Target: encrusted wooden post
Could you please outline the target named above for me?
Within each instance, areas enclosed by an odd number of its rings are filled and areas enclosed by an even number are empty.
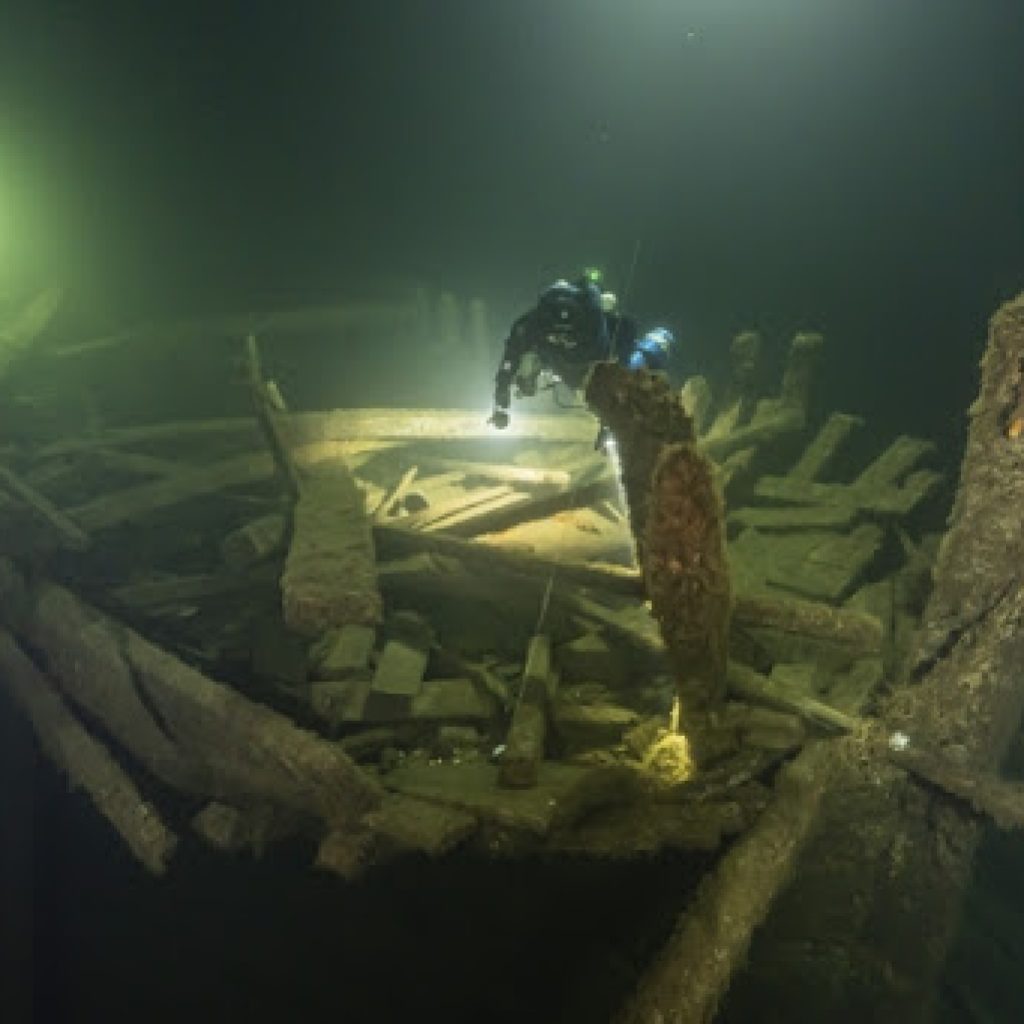
[[[587,402],[614,434],[638,555],[652,609],[666,644],[677,683],[680,728],[693,741],[701,731],[709,715],[724,700],[727,645],[731,603],[725,540],[724,514],[711,462],[695,448],[691,420],[663,376],[644,371],[632,372],[609,362],[596,365],[586,385]],[[701,760],[699,740],[693,752]]]

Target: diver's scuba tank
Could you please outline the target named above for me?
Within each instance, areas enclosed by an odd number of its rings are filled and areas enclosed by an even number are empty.
[[[647,332],[636,344],[628,359],[627,365],[629,369],[636,370],[644,368],[658,372],[663,372],[667,370],[670,350],[675,341],[673,333],[666,327],[658,327]]]

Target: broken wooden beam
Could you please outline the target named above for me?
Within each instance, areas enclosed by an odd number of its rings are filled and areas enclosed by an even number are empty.
[[[825,642],[852,658],[878,654],[883,650],[884,632],[882,624],[875,616],[851,609],[779,595],[755,594],[737,595],[733,612],[733,622],[741,627],[753,627],[771,629],[777,632]]]
[[[233,530],[222,539],[220,547],[221,557],[226,567],[234,572],[240,572],[265,560],[282,548],[288,529],[288,519],[284,514],[275,512],[259,517]]]
[[[379,725],[408,722],[489,722],[495,715],[495,703],[489,694],[485,693],[469,678],[426,679],[415,696],[405,701],[370,701],[370,682],[366,680],[335,680],[314,682],[310,688],[311,707],[315,714],[332,728],[353,724]]]
[[[472,511],[476,506],[489,502],[492,498],[501,498],[514,493],[512,488],[504,484],[491,487],[466,489],[442,502],[429,505],[425,508],[402,518],[402,525],[408,529],[427,529],[449,517],[457,517],[461,514]]]
[[[471,506],[453,511],[426,524],[421,528],[426,532],[436,532],[441,531],[462,536],[471,536],[499,529],[510,517],[519,520],[531,503],[531,497],[504,484],[492,489],[488,489],[489,495]]]
[[[887,449],[874,459],[859,475],[851,485],[854,490],[868,492],[876,491],[886,488],[898,486],[901,481],[920,461],[935,454],[936,446],[932,441],[905,435],[901,435],[894,440]]]
[[[794,867],[814,835],[835,761],[832,741],[812,740],[793,761],[783,766],[775,782],[771,801],[750,829],[734,843],[716,867],[701,883],[696,897],[680,916],[672,936],[647,968],[629,1002],[615,1019],[617,1024],[644,1024],[660,1018],[678,1024],[707,1024],[714,1019],[726,993],[748,961],[751,942],[793,876]],[[850,705],[848,718],[855,720],[870,696],[865,691],[860,702]],[[739,667],[730,663],[730,677],[744,688]],[[846,1011],[845,1002],[836,1007],[837,1017]],[[834,725],[845,727],[847,723],[835,718]],[[794,1018],[802,1011],[794,1004]]]
[[[806,418],[813,379],[820,361],[824,343],[823,335],[815,332],[799,332],[792,339],[783,376],[778,400],[782,406],[799,409]]]
[[[475,832],[478,826],[477,818],[466,811],[398,793],[389,793],[384,799],[379,809],[369,816],[368,823],[379,842],[383,842],[396,853],[419,852],[431,857],[439,857],[457,846]]]
[[[305,475],[300,496],[294,508],[292,539],[281,581],[282,604],[284,619],[289,628],[305,636],[317,637],[327,629],[351,623],[373,625],[380,621],[383,606],[377,585],[375,556],[371,529],[360,490],[351,474],[342,462]]]
[[[101,814],[119,834],[136,858],[153,874],[164,875],[178,840],[164,823],[155,807],[141,796],[135,784],[102,743],[91,735],[61,698],[54,687],[22,650],[13,636],[5,629],[0,629],[0,681],[31,723],[42,749],[58,769],[66,775],[72,789],[82,788]]]
[[[502,786],[513,788],[529,788],[537,784],[539,765],[544,759],[548,703],[552,695],[554,684],[550,636],[536,633],[530,640],[519,693],[506,739],[499,772],[499,781]]]
[[[744,331],[735,336],[730,345],[730,380],[720,408],[706,432],[709,438],[721,437],[748,424],[755,411],[757,400],[756,390],[757,380],[757,371],[762,345],[761,335],[756,331]]]
[[[272,803],[310,818],[342,825],[353,824],[379,799],[379,789],[338,749],[294,725],[290,720],[198,672],[133,631],[77,599],[68,589],[40,580],[28,585],[10,562],[0,560],[0,611],[13,631],[37,652],[48,674],[66,695],[119,743],[132,758],[165,783],[177,789],[234,804]]]
[[[461,677],[471,679],[481,691],[494,699],[503,711],[510,709],[511,701],[508,684],[490,666],[481,661],[469,660],[446,648],[434,646],[431,655],[442,673],[451,672]]]
[[[586,564],[553,560],[522,551],[503,548],[490,544],[437,533],[427,533],[405,529],[401,522],[376,526],[374,532],[378,554],[383,561],[420,553],[431,553],[458,559],[474,571],[498,571],[546,579],[554,569],[560,579],[576,582],[583,586],[592,586],[607,591],[641,597],[643,585],[636,569],[610,564]]]
[[[431,456],[422,456],[419,461],[424,465],[443,471],[461,471],[467,479],[478,478],[497,483],[513,484],[517,489],[531,491],[558,491],[567,489],[571,482],[570,472],[563,469],[546,469],[499,463],[486,463]]]
[[[199,498],[272,480],[275,470],[273,459],[265,452],[232,457],[209,464],[185,469],[175,476],[145,482],[91,500],[81,505],[65,510],[65,514],[81,527],[91,532],[114,528]],[[326,463],[343,462],[352,469],[372,453],[388,447],[386,442],[330,442],[310,443],[292,452],[296,461],[303,470]]]
[[[56,533],[65,547],[75,551],[83,551],[89,547],[90,539],[87,533],[68,516],[62,512],[42,494],[21,479],[7,467],[0,465],[0,488],[6,488],[18,501]]]
[[[846,530],[857,521],[859,511],[855,506],[836,504],[822,504],[797,507],[747,507],[736,509],[728,513],[727,520],[730,526],[741,530],[750,529],[772,533],[814,530]]]
[[[680,391],[680,401],[685,411],[690,417],[693,423],[695,434],[699,437],[705,434],[708,428],[713,399],[710,384],[704,376],[696,375],[686,379]]]
[[[255,566],[246,571],[180,576],[166,574],[139,578],[111,588],[108,594],[116,603],[126,609],[144,613],[175,606],[188,605],[230,595],[240,595],[261,586],[273,585],[278,575],[273,567]]]
[[[859,719],[838,710],[825,703],[803,695],[784,691],[770,683],[768,679],[755,671],[735,662],[730,662],[727,674],[727,683],[729,694],[737,699],[790,713],[820,730],[843,733],[852,732],[863,722]]]
[[[762,345],[762,338],[758,331],[744,331],[734,337],[730,347],[731,379],[729,390],[725,398],[724,405],[731,408],[733,428],[745,425],[750,419],[754,412],[756,404],[756,380]]]
[[[841,446],[853,431],[862,427],[864,422],[861,417],[838,412],[832,414],[805,449],[797,462],[787,474],[788,478],[809,481],[816,480],[834,461]]]
[[[504,483],[482,488],[469,488],[441,502],[401,519],[402,527],[467,536],[494,532],[528,521],[534,521],[565,509],[588,504],[603,492],[614,480],[611,463],[606,457],[590,452],[564,469],[568,482],[565,488],[546,487],[523,490],[518,483]],[[459,475],[465,478],[471,471],[468,463],[463,463]]]
[[[430,640],[416,645],[408,638],[393,638],[386,643],[380,655],[370,686],[369,700],[391,700],[404,706],[412,701],[421,692],[429,654]]]
[[[908,735],[897,733],[889,737],[889,758],[896,765],[911,773],[924,782],[962,801],[974,811],[989,818],[1001,829],[1024,829],[1024,783],[1002,779],[994,772],[978,772],[936,752],[919,750]]]
[[[778,407],[774,405],[763,409],[759,407],[758,413],[750,423],[720,436],[707,435],[696,442],[700,451],[718,462],[724,461],[735,452],[749,448],[757,449],[773,443],[784,437],[798,434],[805,428],[805,417],[800,409],[789,406]]]
[[[128,473],[148,477],[164,477],[176,475],[186,467],[179,461],[141,453],[111,449],[98,448],[84,452],[84,459],[89,466],[95,466],[103,470]]]
[[[376,640],[376,632],[372,627],[360,624],[346,624],[337,629],[329,630],[318,642],[311,655],[312,678],[319,680],[342,680],[367,673],[370,659]]]
[[[273,458],[277,472],[293,502],[297,500],[301,492],[301,483],[298,471],[278,422],[278,402],[263,379],[260,357],[255,335],[250,333],[246,338],[246,363],[249,389],[255,416]]]
[[[730,547],[739,588],[754,591],[770,586],[813,600],[838,603],[850,596],[860,584],[882,548],[885,534],[881,526],[873,523],[863,523],[847,533],[821,530],[808,530],[798,533],[763,534],[752,528],[745,529]]]
[[[374,523],[384,522],[409,491],[419,471],[419,465],[414,465],[407,470],[391,490],[385,493],[372,512]]]
[[[383,409],[366,408],[292,413],[281,426],[284,437],[293,448],[324,442],[443,440],[456,441],[478,441],[484,439],[496,442],[526,440],[555,444],[570,442],[592,444],[595,430],[592,416],[577,413],[517,415],[506,430],[500,432],[486,422],[486,414],[450,409]],[[204,438],[234,440],[244,448],[255,449],[262,443],[259,429],[250,416],[209,420],[191,420],[103,430],[92,436],[71,438],[48,444],[35,453],[40,457],[52,457],[100,447],[110,448],[169,442],[186,446]]]
[[[941,473],[926,469],[911,473],[917,463],[934,452],[934,443],[922,439],[901,435],[850,484],[821,483],[805,475],[817,466],[816,455],[799,475],[765,476],[758,481],[754,491],[755,496],[763,501],[800,506],[834,507],[845,510],[850,517],[861,515],[906,516],[927,498],[943,479]]]
[[[269,843],[286,837],[300,828],[302,822],[270,805],[256,805],[240,808],[212,800],[193,817],[190,827],[209,845],[220,852],[235,853],[246,850],[259,857]]]
[[[615,1019],[616,1024],[650,1024],[656,1020],[680,1024],[707,1024],[714,1019],[734,974],[743,966],[752,935],[771,909],[781,886],[789,879],[793,865],[813,825],[825,785],[829,751],[821,741],[781,770],[772,801],[747,833],[734,843],[713,872],[706,875],[668,942],[645,971],[633,996]]]
[[[389,790],[467,812],[482,822],[528,837],[541,838],[569,826],[595,808],[636,799],[639,789],[636,772],[615,766],[575,766],[548,761],[541,765],[536,786],[528,788],[508,788],[497,785],[498,767],[487,763],[475,762],[436,765],[404,764],[382,777],[382,784]]]
[[[503,550],[456,538],[402,531],[399,527],[377,528],[378,550],[389,560],[409,552],[434,553],[448,562],[424,562],[420,570],[431,577],[422,581],[425,592],[443,593],[449,584],[461,591],[467,576],[476,581],[475,589],[466,591],[467,599],[478,600],[488,591],[498,600],[509,590],[509,578],[529,577],[539,586],[554,573],[553,602],[605,626],[612,635],[661,656],[665,648],[651,613],[641,604],[642,585],[637,571],[621,567],[559,563],[523,552]],[[740,631],[760,629],[829,647],[839,659],[847,661],[881,652],[884,629],[877,618],[864,612],[775,593],[756,591],[736,593],[732,613],[733,640]]]

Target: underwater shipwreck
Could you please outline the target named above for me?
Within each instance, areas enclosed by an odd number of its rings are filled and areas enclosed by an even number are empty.
[[[264,334],[295,329],[301,315],[254,327],[244,316],[208,330],[231,335],[249,414],[103,426],[83,398],[81,416],[49,419],[11,399],[18,367],[36,360],[80,367],[132,340],[128,334],[75,350],[54,350],[46,330],[60,297],[47,291],[0,322],[0,390],[6,394],[0,452],[0,683],[31,723],[41,747],[151,873],[164,874],[186,829],[217,850],[258,852],[285,837],[304,836],[316,867],[353,880],[386,861],[472,848],[482,857],[645,858],[665,849],[695,854],[712,865],[617,1020],[647,1024],[714,1020],[732,987],[756,989],[759,973],[788,980],[826,1020],[833,999],[886,1009],[881,1019],[926,1019],[984,823],[1024,825],[1024,789],[997,773],[1021,726],[1024,652],[1024,296],[994,315],[958,482],[937,468],[933,443],[908,435],[865,453],[861,418],[841,410],[820,417],[811,401],[826,342],[818,333],[793,337],[780,381],[765,394],[758,333],[735,337],[728,380],[690,379],[677,391],[661,375],[597,363],[583,391],[588,410],[521,414],[499,437],[476,410],[384,408],[296,411],[262,366]],[[593,450],[596,415],[616,438],[612,456]],[[757,932],[773,936],[770,964],[749,955]]]

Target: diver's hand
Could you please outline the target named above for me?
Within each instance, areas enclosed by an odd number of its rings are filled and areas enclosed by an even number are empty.
[[[509,414],[506,410],[497,408],[492,413],[492,414],[486,422],[503,431],[509,424],[510,419]]]

